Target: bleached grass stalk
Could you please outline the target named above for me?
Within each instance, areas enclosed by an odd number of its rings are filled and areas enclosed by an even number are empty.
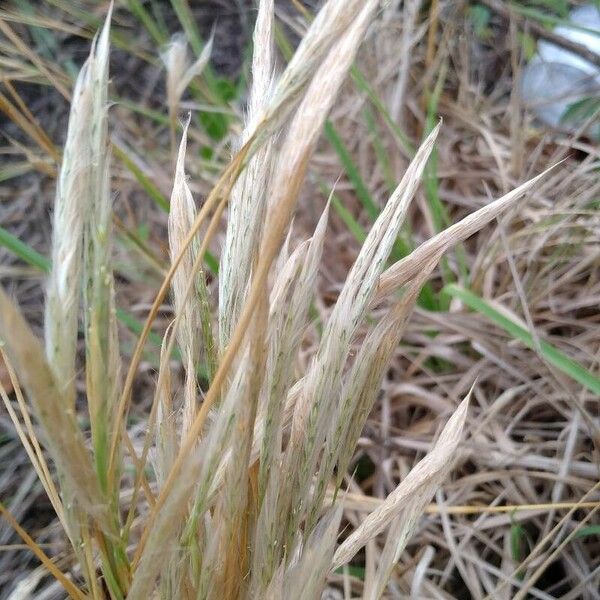
[[[15,373],[2,352],[2,359],[7,368],[11,383],[15,392],[20,413],[20,418],[11,403],[7,392],[0,382],[0,393],[5,407],[14,425],[18,435],[52,505],[64,529],[68,532],[69,528],[63,505],[57,487],[53,480],[39,441],[36,436],[33,425],[24,396]]]
[[[308,157],[316,144],[319,130],[348,69],[376,4],[373,0],[364,5],[353,27],[349,28],[315,75],[319,83],[313,83],[307,93],[307,97],[300,108],[288,134],[289,143],[284,148],[281,154],[289,160],[281,161],[280,181],[272,186],[279,196],[283,196],[281,201],[276,203],[266,227],[269,232],[269,239],[264,242],[249,296],[227,350],[224,354],[212,385],[174,464],[168,480],[153,510],[153,520],[163,508],[168,496],[174,488],[187,489],[183,481],[188,477],[182,468],[195,444],[195,440],[203,426],[210,408],[217,398],[226,375],[242,342],[255,310],[257,302],[263,295],[269,269],[280,247],[284,233],[290,223],[291,213],[299,193]],[[151,522],[147,527],[143,540],[149,537],[154,526]],[[149,554],[159,553],[159,547],[152,549]],[[162,540],[153,536],[158,547]],[[321,85],[325,79],[327,85]]]
[[[48,287],[47,356],[13,303],[0,291],[0,331],[7,355],[27,393],[59,477],[61,493],[77,507],[64,521],[78,525],[74,546],[86,580],[85,591],[70,594],[95,600],[114,599],[226,598],[319,599],[331,571],[349,560],[378,534],[389,531],[378,569],[366,583],[366,597],[374,599],[383,595],[389,575],[432,495],[448,475],[462,435],[468,398],[456,409],[431,451],[338,547],[337,538],[344,506],[336,497],[359,437],[422,285],[445,251],[492,220],[530,190],[537,178],[436,236],[387,270],[383,271],[439,131],[439,125],[424,142],[373,227],[340,293],[306,373],[297,373],[296,362],[306,327],[327,228],[327,206],[311,239],[290,250],[292,220],[307,169],[322,128],[378,6],[377,0],[328,0],[280,78],[275,78],[272,53],[274,0],[260,0],[254,39],[253,85],[238,154],[197,213],[184,170],[187,124],[179,147],[169,219],[171,267],[154,302],[117,402],[120,383],[111,262],[110,191],[106,154],[108,46],[108,21],[78,81],[57,201],[53,256],[55,264]],[[175,317],[164,339],[155,394],[130,506],[119,506],[126,415],[143,342],[169,288],[172,292]],[[219,356],[213,360],[208,295],[201,270],[203,255],[217,229],[230,195],[229,217],[219,276]],[[86,351],[86,393],[92,432],[92,453],[76,421],[74,409],[75,355],[79,302],[83,291]],[[188,68],[183,40],[175,40],[166,53],[169,112],[172,126],[183,89],[206,62],[209,52]],[[63,506],[32,436],[33,426],[17,428],[59,513]],[[185,367],[182,408],[173,394],[170,361],[176,343]],[[374,328],[365,323],[369,308],[398,289],[402,293]],[[196,374],[203,357],[209,361],[209,385],[201,404]],[[154,440],[156,499],[142,472]],[[366,337],[354,361],[350,359],[354,336],[364,326]],[[325,492],[334,479],[337,493],[330,506]],[[144,482],[147,504],[138,494]]]
[[[293,253],[283,268],[273,290],[271,309],[271,325],[269,333],[269,358],[266,381],[263,390],[261,414],[265,420],[265,429],[262,444],[257,486],[259,500],[262,504],[256,526],[255,536],[265,541],[254,557],[252,591],[253,596],[260,596],[268,585],[279,557],[278,515],[276,497],[279,493],[280,480],[278,472],[281,467],[282,453],[282,398],[286,397],[292,383],[294,362],[307,320],[308,312],[323,247],[328,215],[328,206],[318,223],[313,237],[305,253],[302,245]]]
[[[389,268],[380,276],[376,293],[371,302],[372,307],[395,291],[405,285],[413,278],[419,274],[428,260],[451,249],[466,239],[498,217],[515,206],[551,169],[549,169],[538,176],[521,185],[513,191],[486,205],[435,236],[417,248],[412,253]],[[289,426],[296,404],[304,383],[304,379],[300,379],[291,387],[285,402],[282,419],[284,428]],[[255,428],[255,443],[252,456],[254,461],[260,457],[260,442],[264,435],[265,424],[263,419],[258,419]],[[230,460],[226,455],[224,461]]]
[[[365,600],[377,600],[384,594],[393,568],[414,532],[427,504],[448,476],[453,466],[466,418],[471,391],[467,396],[449,420],[433,448],[423,461],[418,464],[382,504],[380,513],[374,512],[363,522],[362,538],[356,537],[357,541],[371,538],[379,527],[378,519],[387,519],[386,507],[393,505],[397,515],[389,524],[385,544],[381,555],[373,584],[365,590]],[[410,491],[411,483],[410,479],[413,474],[419,485]],[[338,550],[343,557],[343,551],[352,552],[350,543],[344,550],[344,543]]]
[[[231,188],[240,172],[242,163],[261,147],[265,140],[272,136],[297,104],[300,92],[306,85],[314,72],[298,59],[292,60],[280,78],[266,106],[257,119],[256,127],[249,136],[248,141],[233,158],[231,162],[207,198],[189,233],[184,247],[190,243],[206,220],[211,210],[219,207],[219,203],[231,193]],[[313,66],[319,62],[334,40],[344,32],[344,27],[356,14],[362,4],[356,1],[348,3],[344,0],[329,0],[317,17],[301,43],[295,56],[302,56],[305,62]],[[133,354],[117,410],[117,421],[123,421],[131,395],[134,376],[141,359],[143,346],[149,334],[152,322],[167,293],[174,274],[184,253],[183,249],[171,266],[156,297]],[[222,371],[216,382],[215,389],[220,388],[222,375],[232,364],[236,352],[235,348],[224,354],[221,361]],[[250,308],[244,316],[244,327],[238,327],[238,333],[242,334],[251,317],[254,302],[248,302]],[[116,446],[112,446],[110,468],[114,468]],[[183,448],[184,453],[188,453],[192,446],[190,438]],[[218,396],[216,391],[206,404],[209,408]],[[182,455],[180,461],[175,463],[175,470],[179,469],[178,464],[184,460]],[[205,242],[211,241],[208,228]],[[322,78],[327,78],[330,74],[324,70]],[[262,278],[266,277],[267,268],[263,268]],[[266,267],[274,260],[269,257]],[[204,414],[198,417],[203,420]]]
[[[328,483],[333,476],[334,466],[337,471],[337,488],[341,485],[364,426],[373,407],[387,367],[404,331],[420,290],[439,260],[439,256],[434,256],[416,278],[407,285],[401,298],[366,337],[344,382],[339,403],[334,409],[334,413],[326,439],[324,452],[316,479],[314,496],[311,500],[311,506],[308,523],[313,523],[317,518],[322,505]]]
[[[274,287],[271,304],[271,324],[269,334],[269,362],[267,370],[268,379],[264,389],[261,415],[265,420],[265,433],[263,438],[259,476],[259,494],[264,494],[268,475],[272,468],[272,458],[274,449],[281,448],[281,422],[283,405],[280,398],[286,398],[292,382],[294,359],[299,347],[307,320],[309,308],[323,249],[329,210],[327,206],[316,228],[303,260],[298,260],[302,246],[291,256]]]
[[[558,165],[554,165],[548,169],[524,183],[495,201],[470,214],[463,219],[437,234],[417,248],[413,252],[390,267],[382,274],[374,301],[376,303],[403,285],[418,273],[424,261],[433,254],[438,252],[445,253],[452,247],[479,231],[497,217],[511,208],[538,184],[552,170]]]

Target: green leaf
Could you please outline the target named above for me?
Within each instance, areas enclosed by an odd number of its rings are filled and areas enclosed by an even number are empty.
[[[331,201],[333,207],[349,230],[358,242],[362,244],[367,237],[367,233],[360,223],[354,217],[350,211],[346,208],[341,200],[335,193],[331,193]],[[418,299],[418,305],[427,310],[434,311],[438,311],[439,307],[434,290],[428,281],[421,290]],[[401,254],[406,248],[401,246],[402,240],[397,240],[392,253],[392,260],[396,261],[407,253]],[[323,183],[321,189],[325,196],[329,196],[330,192]]]
[[[215,81],[215,86],[219,93],[221,99],[226,102],[229,102],[235,99],[239,96],[239,91],[238,87],[236,83],[227,78],[223,77],[218,77]]]
[[[357,240],[361,243],[365,241],[367,234],[363,227],[359,224],[351,213],[343,204],[337,195],[332,194],[331,200],[333,207],[349,230]]]
[[[573,360],[549,343],[541,339],[538,347],[531,332],[516,323],[493,307],[482,298],[470,291],[453,284],[445,285],[444,291],[451,296],[459,299],[470,308],[483,315],[511,336],[532,350],[540,352],[542,357],[556,368],[594,393],[600,395],[600,378],[593,374],[579,363]]]
[[[534,56],[536,52],[537,48],[537,43],[535,39],[530,34],[519,32],[517,32],[517,37],[520,41],[524,57],[529,62]]]
[[[187,1],[188,0],[171,0],[171,4],[195,54],[199,56],[203,50],[204,44],[196,23]]]
[[[167,37],[163,35],[158,25],[155,21],[150,13],[146,9],[141,1],[142,0],[128,0],[128,8],[137,19],[141,22],[155,42],[160,45],[167,43]]]
[[[156,185],[145,175],[137,165],[127,154],[123,149],[113,145],[115,154],[123,163],[126,167],[133,175],[154,202],[165,212],[169,213],[170,202],[160,191]],[[218,260],[207,250],[204,259],[205,264],[213,274],[218,274]]]
[[[438,153],[435,147],[431,153],[423,174],[425,195],[430,216],[435,232],[438,233],[450,225],[450,219],[445,206],[441,199],[439,192],[438,159]],[[446,78],[448,67],[447,62],[443,62],[439,70],[438,78],[432,92],[427,94],[427,110],[423,140],[433,129],[439,120],[438,111],[439,102]],[[463,244],[458,244],[454,251],[459,270],[464,280],[468,281],[469,273]],[[457,279],[451,269],[447,257],[443,256],[440,262],[440,266],[444,282],[449,283]],[[447,310],[443,300],[441,300],[441,310]]]
[[[352,565],[346,565],[335,570],[335,573],[342,575],[347,571],[350,576],[363,581],[365,580],[366,572],[365,568],[363,567]]]
[[[383,118],[390,130],[393,134],[399,146],[404,152],[408,158],[414,157],[416,151],[407,135],[402,131],[398,125],[392,118],[384,103],[369,83],[364,75],[355,64],[351,69],[351,76],[358,90],[363,91],[368,97]]]
[[[379,131],[375,117],[370,107],[364,107],[363,113],[369,133],[370,142],[373,147],[378,162],[382,170],[387,189],[390,194],[395,190],[396,184],[392,165],[391,164],[388,151],[382,142],[382,137]]]
[[[533,6],[538,6],[546,9],[554,13],[558,16],[564,18],[568,17],[569,11],[569,4],[568,0],[529,0],[524,3]]]
[[[199,120],[207,134],[215,141],[220,141],[227,135],[229,128],[229,121],[226,115],[219,113],[210,111],[202,111],[199,115]]]
[[[349,151],[332,123],[328,120],[325,125],[325,134],[338,156],[346,174],[352,184],[358,198],[365,209],[371,221],[375,221],[379,215],[380,209],[370,193]],[[396,242],[392,254],[393,261],[399,260],[407,255],[412,249],[400,237]],[[347,224],[347,217],[341,216]],[[364,241],[364,237],[362,240],[357,237],[360,241]]]
[[[524,542],[526,541],[525,529],[518,523],[515,522],[511,524],[510,532],[511,552],[513,561],[520,563],[523,559]]]
[[[560,121],[564,123],[567,122],[584,121],[600,113],[600,97],[596,96],[590,96],[584,98],[569,105],[561,116]]]
[[[544,26],[550,29],[557,25],[565,25],[572,29],[590,34],[598,37],[598,31],[593,29],[576,24],[568,19],[568,14],[566,14],[562,17],[558,17],[547,12],[544,12],[534,7],[526,6],[518,2],[510,2],[509,5],[512,10],[524,16],[537,21]]]
[[[487,39],[490,35],[489,22],[490,24],[491,13],[488,8],[479,4],[474,5],[469,7],[468,14],[472,24],[475,34],[482,39]]]

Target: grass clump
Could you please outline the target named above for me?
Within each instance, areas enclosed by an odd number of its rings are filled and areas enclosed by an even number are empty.
[[[113,599],[180,598],[319,598],[331,572],[350,561],[375,536],[388,531],[380,563],[365,585],[364,598],[381,598],[392,570],[434,492],[450,471],[467,413],[468,398],[459,405],[428,454],[346,539],[338,541],[344,503],[342,484],[363,426],[373,406],[387,366],[421,290],[441,256],[522,198],[538,179],[534,179],[440,233],[388,268],[387,264],[439,133],[439,124],[429,133],[368,233],[326,324],[316,351],[304,373],[296,373],[296,360],[305,330],[327,229],[327,206],[311,239],[291,249],[290,227],[307,168],[326,119],[379,4],[376,0],[329,0],[319,12],[282,75],[276,76],[273,55],[273,0],[260,1],[254,37],[253,80],[245,126],[234,157],[198,212],[185,176],[186,126],[179,146],[169,216],[170,267],[152,307],[127,371],[123,374],[118,344],[111,258],[111,204],[108,147],[108,106],[109,16],[76,83],[55,206],[52,266],[48,281],[45,349],[5,293],[0,293],[0,334],[18,395],[22,384],[39,425],[53,466],[46,464],[23,401],[13,418],[73,549],[79,578],[75,583],[54,567],[32,539],[22,536],[73,598]],[[126,426],[136,372],[155,316],[169,292],[176,315],[164,339],[152,405],[142,448],[134,448]],[[168,51],[169,118],[172,132],[183,85],[206,64],[206,54],[189,68],[185,63],[185,48],[177,39]],[[229,202],[227,229],[219,271],[218,315],[212,319],[210,299],[202,267],[207,250]],[[91,430],[84,432],[76,419],[76,351],[79,326],[85,337],[85,405]],[[351,344],[372,307],[386,298],[392,305],[369,331],[357,356],[351,359]],[[177,345],[186,374],[182,391],[172,390],[170,358]],[[198,375],[204,367],[208,388],[201,391]],[[134,467],[133,479],[125,475],[127,460]]]

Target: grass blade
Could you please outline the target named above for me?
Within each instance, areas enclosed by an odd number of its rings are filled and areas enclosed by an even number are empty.
[[[26,263],[36,268],[43,273],[46,274],[50,272],[51,264],[50,260],[29,246],[13,235],[4,228],[0,226],[0,246],[3,246]],[[134,334],[139,335],[143,329],[143,325],[133,316],[122,309],[117,308],[116,312],[118,320]],[[162,343],[162,338],[154,332],[150,332],[149,341],[159,349]]]
[[[540,339],[539,349],[532,334],[528,331],[497,310],[482,298],[470,291],[455,284],[449,284],[443,289],[449,295],[460,300],[472,309],[486,317],[514,338],[520,341],[532,350],[539,351],[544,359],[562,372],[582,385],[595,394],[600,394],[600,378],[593,374],[585,368],[549,343]]]
[[[49,273],[51,262],[45,257],[23,242],[4,228],[0,226],[0,245],[6,248],[25,262],[45,273]]]
[[[370,193],[357,167],[352,159],[351,155],[331,121],[327,121],[325,125],[325,134],[338,156],[347,175],[350,180],[359,199],[371,219],[375,220],[379,214],[380,210]]]

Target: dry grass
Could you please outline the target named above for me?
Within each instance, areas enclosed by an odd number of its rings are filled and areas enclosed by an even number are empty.
[[[515,83],[522,56],[517,33],[493,15],[490,40],[475,37],[467,14],[444,2],[410,6],[399,12],[393,3],[374,15],[375,3],[333,2],[314,24],[281,80],[270,48],[270,2],[261,2],[247,113],[218,145],[195,124],[177,134],[175,115],[197,103],[183,101],[177,85],[187,79],[183,46],[171,45],[170,99],[156,144],[121,106],[108,114],[122,128],[112,141],[128,151],[164,195],[174,179],[167,250],[166,220],[157,210],[148,213],[152,237],[134,252],[119,234],[134,234],[142,209],[124,210],[145,187],[120,160],[112,160],[112,187],[121,191],[114,207],[126,229],[116,221],[117,302],[166,333],[161,355],[139,343],[117,398],[105,379],[120,381],[114,358],[111,280],[92,275],[109,272],[109,193],[98,183],[90,210],[69,212],[79,197],[76,186],[106,175],[100,159],[87,161],[93,172],[69,182],[69,152],[78,137],[69,129],[55,211],[53,259],[46,318],[48,369],[42,348],[8,299],[3,296],[0,322],[8,360],[19,376],[6,379],[17,395],[3,398],[19,434],[6,421],[2,502],[35,539],[27,539],[58,583],[30,564],[27,551],[12,546],[0,556],[5,572],[18,565],[23,579],[5,597],[81,597],[159,597],[318,597],[326,581],[333,597],[596,598],[599,581],[598,546],[598,331],[598,151],[585,137],[536,130],[518,102]],[[71,281],[82,281],[86,321],[86,387],[79,367]],[[27,126],[28,168],[50,173],[52,141]],[[333,148],[318,136],[327,113],[354,162],[354,172]],[[7,35],[3,48],[15,82],[30,78],[24,66],[35,57],[18,57]],[[4,272],[21,300],[36,282],[25,269],[8,265]],[[104,101],[100,90],[93,136],[82,134],[91,156],[102,147]],[[75,548],[31,506],[47,496]],[[68,93],[67,78],[40,58],[39,73]],[[208,247],[222,256],[218,281],[201,262]],[[290,12],[277,15],[302,36],[308,15]],[[368,32],[352,82],[345,75],[370,19]],[[208,142],[216,148],[209,165],[190,156]],[[373,225],[356,172],[381,215]],[[77,413],[91,418],[82,431],[70,409],[78,391]],[[226,169],[227,142],[244,153]],[[547,345],[576,362],[583,372],[547,353]],[[76,17],[64,15],[50,27],[66,31]],[[397,235],[415,251],[404,259],[398,254]],[[8,226],[22,203],[2,206]],[[533,183],[522,183],[563,159],[560,166]],[[178,135],[182,138],[175,173],[171,146]],[[409,167],[413,142],[429,135]],[[9,527],[0,530],[0,544],[16,541]],[[436,303],[429,305],[421,287],[427,280]],[[35,325],[40,304],[24,304]],[[31,425],[19,382],[36,417]],[[227,232],[219,234],[219,217],[227,211]],[[183,368],[180,372],[169,349],[177,347]],[[131,356],[127,334],[121,329],[121,347]],[[431,131],[437,114],[443,117],[441,132]],[[464,288],[478,299],[471,311]],[[151,307],[161,277],[168,271],[159,295]],[[531,333],[525,344],[514,326]],[[360,72],[368,74],[369,91],[361,84]],[[76,93],[70,125],[77,124]],[[173,314],[163,303],[172,294]],[[40,551],[57,559],[54,568]],[[135,52],[151,53],[141,42]]]

